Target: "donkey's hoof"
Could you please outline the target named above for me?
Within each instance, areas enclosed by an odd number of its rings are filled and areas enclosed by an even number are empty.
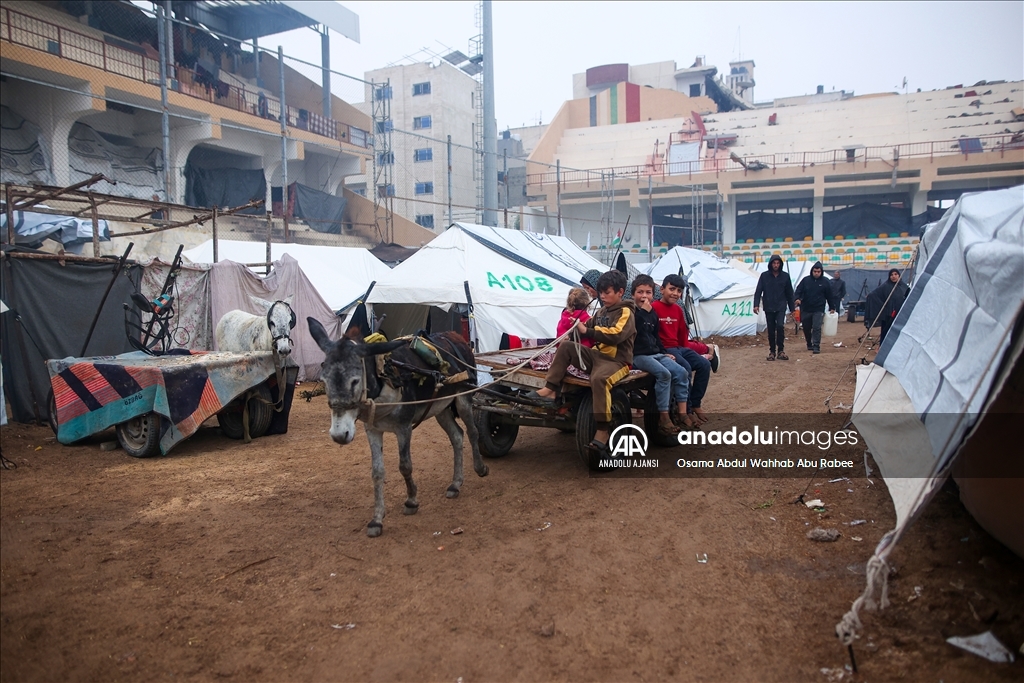
[[[460,493],[460,489],[453,484],[449,486],[446,492],[446,497],[450,499],[458,497]]]
[[[486,464],[482,464],[480,468],[475,470],[479,477],[486,477],[489,473],[489,468]]]
[[[382,532],[382,524],[379,522],[370,522],[367,526],[367,536],[372,537],[379,537]]]
[[[419,506],[418,502],[406,502],[403,509],[403,514],[408,515],[412,515],[417,513]]]

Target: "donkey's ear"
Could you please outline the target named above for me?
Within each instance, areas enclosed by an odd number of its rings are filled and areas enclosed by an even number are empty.
[[[312,317],[307,317],[307,322],[309,329],[311,335],[323,352],[327,353],[334,343],[330,338],[327,332],[321,323],[316,319]]]
[[[359,349],[360,356],[374,356],[391,352],[399,348],[408,344],[408,340],[402,339],[385,342],[374,343],[362,345]]]
[[[363,336],[358,326],[356,325],[351,325],[346,331],[344,335],[345,338],[361,343],[363,340]]]
[[[272,303],[261,298],[249,295],[250,300],[257,310],[264,314],[268,313]]]

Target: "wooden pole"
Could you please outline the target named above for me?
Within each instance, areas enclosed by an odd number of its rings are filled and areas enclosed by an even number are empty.
[[[92,234],[93,256],[98,258],[100,256],[99,237],[99,224],[98,211],[94,200],[91,202]]]

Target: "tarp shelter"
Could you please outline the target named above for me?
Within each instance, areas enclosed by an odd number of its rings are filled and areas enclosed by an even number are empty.
[[[859,366],[852,419],[884,476],[896,513],[896,526],[881,539],[867,565],[867,589],[836,629],[847,644],[860,626],[858,610],[874,606],[880,596],[884,608],[889,555],[911,522],[940,487],[954,463],[967,475],[961,482],[961,499],[985,528],[1024,557],[1024,458],[1019,447],[1020,387],[1024,327],[1024,203],[1020,188],[963,195],[939,222],[927,227],[921,242],[918,275],[872,365]]]
[[[0,272],[0,298],[12,309],[3,315],[0,338],[4,354],[4,387],[11,406],[11,419],[17,422],[46,420],[48,413],[47,398],[51,383],[43,361],[83,355],[82,347],[104,292],[113,277],[114,260],[110,264],[67,261],[65,266],[55,260],[8,258]],[[114,355],[131,351],[125,330],[122,304],[130,303],[130,295],[136,288],[132,281],[138,281],[138,266],[127,266],[124,273],[118,276],[108,297],[85,353],[89,355]],[[4,245],[3,251],[33,251]]]
[[[458,329],[459,321],[452,319],[473,309],[471,334],[478,352],[497,351],[503,333],[530,339],[553,337],[570,288],[577,286],[582,275],[591,269],[608,270],[606,266],[590,256],[567,238],[457,222],[379,280],[367,299],[375,316],[388,315],[381,329],[390,337],[426,329],[429,313],[432,331],[441,331],[439,325],[446,324],[448,329]]]
[[[304,221],[314,230],[318,232],[332,234],[341,234],[343,215],[348,200],[342,197],[332,195],[295,182],[289,186],[289,207],[291,215]]]
[[[28,211],[12,211],[16,244],[38,249],[48,237],[60,243],[70,252],[72,247],[92,242],[92,219],[85,219],[68,216],[60,216]],[[101,218],[98,222],[99,241],[109,241],[109,223]],[[7,235],[7,216],[5,211],[0,217],[0,230]]]
[[[367,290],[371,282],[389,276],[392,271],[365,248],[324,246],[274,243],[271,247],[271,259],[278,262],[286,253],[294,259],[317,292],[331,310],[340,312],[356,302]],[[266,258],[266,243],[218,240],[218,259],[233,261],[237,263],[263,263]],[[194,248],[183,252],[183,256],[195,263],[213,263],[213,244],[210,240]]]
[[[319,294],[293,257],[286,253],[273,263],[273,269],[269,275],[261,277],[242,264],[231,261],[222,261],[212,266],[210,271],[211,317],[214,329],[223,315],[232,310],[242,310],[253,314],[266,315],[251,302],[250,295],[268,301],[283,300],[292,295],[291,307],[296,316],[297,323],[291,334],[292,344],[291,360],[299,367],[297,380],[301,381],[312,380],[318,377],[324,354],[310,335],[306,318],[313,317],[321,322],[331,337],[336,339],[341,336],[342,322]]]
[[[85,124],[78,122],[72,126],[68,139],[69,180],[73,183],[81,182],[99,173],[117,182],[116,187],[103,179],[89,188],[97,193],[112,194],[146,200],[166,201],[166,194],[162,178],[164,165],[162,151],[157,148],[146,148],[133,146],[131,137],[123,138],[99,132]]]
[[[253,200],[264,200],[266,196],[266,179],[262,169],[217,168],[201,168],[190,161],[185,165],[185,203],[190,206],[211,208],[215,206],[220,207],[235,207],[244,205]],[[267,210],[261,206],[245,209],[239,212],[244,214],[261,215]]]
[[[0,166],[0,182],[27,185],[38,183],[51,186],[54,181],[49,160],[46,153],[48,147],[40,128],[5,105],[0,105],[0,152],[4,161]]]
[[[730,336],[751,335],[765,328],[764,318],[753,313],[753,296],[758,278],[750,273],[730,265],[729,261],[718,257],[710,252],[682,247],[674,247],[652,264],[648,272],[659,286],[668,274],[681,274],[689,283],[694,304],[695,323],[690,334],[696,336]]]

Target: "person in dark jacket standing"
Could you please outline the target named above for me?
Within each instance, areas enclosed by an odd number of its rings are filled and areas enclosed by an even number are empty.
[[[843,301],[847,296],[846,282],[842,280],[840,271],[837,270],[833,272],[833,277],[830,284],[832,289],[833,299],[837,309],[841,316],[843,311]]]
[[[888,280],[875,289],[869,296],[869,301],[873,310],[872,320],[876,315],[881,329],[879,339],[879,344],[883,341],[896,316],[906,299],[909,292],[909,287],[901,281],[899,269],[892,268],[889,272]]]
[[[763,298],[770,351],[767,360],[789,360],[784,351],[785,327],[785,318],[787,307],[791,312],[795,310],[793,285],[789,274],[782,270],[783,259],[777,253],[770,258],[767,271],[761,274],[754,293],[753,308],[755,315],[759,312]]]
[[[801,308],[801,322],[808,350],[816,354],[820,353],[821,328],[826,304],[831,312],[835,312],[835,302],[829,280],[825,278],[822,264],[819,260],[811,267],[811,275],[804,277],[798,285],[795,292],[796,304]]]

